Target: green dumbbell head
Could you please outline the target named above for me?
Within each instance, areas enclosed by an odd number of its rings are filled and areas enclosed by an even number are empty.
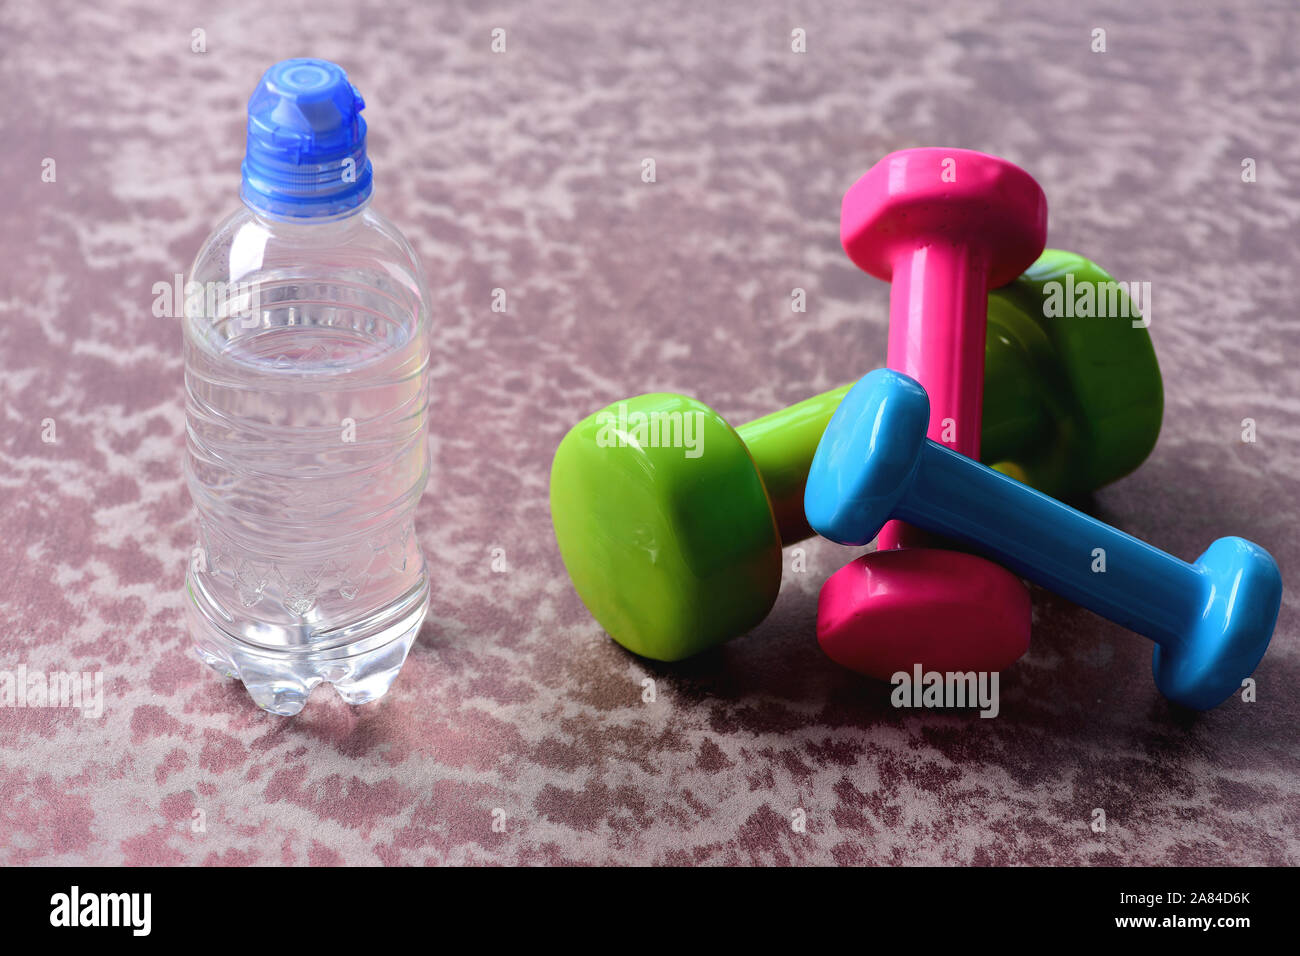
[[[617,403],[583,420],[566,435],[556,452],[551,475],[551,506],[554,529],[567,570],[587,607],[609,634],[634,653],[664,661],[678,660],[751,629],[768,613],[780,587],[781,541],[764,484],[743,440],[716,412],[698,401],[675,394],[648,394]]]
[[[989,295],[981,460],[1055,497],[1069,497],[1093,491],[1131,472],[1148,456],[1158,437],[1163,408],[1162,378],[1148,332],[1125,292],[1105,270],[1077,254],[1049,249],[1017,280]]]

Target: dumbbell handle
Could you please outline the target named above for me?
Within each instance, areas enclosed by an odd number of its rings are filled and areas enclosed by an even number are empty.
[[[931,413],[927,436],[968,457],[979,459],[982,412],[989,267],[988,251],[974,245],[932,241],[916,247],[907,247],[894,259],[890,292],[890,313],[887,365],[918,380],[930,395]],[[878,548],[882,550],[908,546],[925,546],[932,543],[901,522],[889,522],[879,535]]]
[[[803,497],[811,462],[823,434],[835,410],[853,385],[848,384],[805,400],[738,427],[736,431],[748,449],[763,480],[776,518],[781,542],[787,546],[813,535],[805,517]]]
[[[1097,613],[1166,646],[1176,647],[1204,608],[1204,577],[1199,569],[927,438],[922,448],[914,478],[894,508],[892,516],[970,544],[1017,573]],[[1102,567],[1097,549],[1104,551],[1104,572]]]
[[[890,292],[890,315],[887,365],[921,382],[930,397],[931,416],[927,436],[971,458],[979,458],[988,299],[988,254],[981,249],[934,241],[918,248],[910,248],[895,260]],[[945,419],[953,422],[951,441],[943,442]]]

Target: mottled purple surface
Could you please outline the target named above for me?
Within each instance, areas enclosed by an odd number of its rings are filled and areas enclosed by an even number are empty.
[[[774,614],[752,634],[689,664],[662,667],[633,658],[607,639],[571,590],[553,543],[546,497],[550,454],[570,423],[615,398],[653,389],[692,393],[738,422],[844,381],[884,361],[887,288],[853,269],[838,245],[839,196],[876,158],[897,147],[950,143],[1004,155],[1035,174],[1050,199],[1050,245],[1085,252],[1122,279],[1152,282],[1152,333],[1167,385],[1164,433],[1144,468],[1096,496],[1096,514],[1186,559],[1222,534],[1241,534],[1271,549],[1289,580],[1300,565],[1300,331],[1295,318],[1300,14],[1293,3],[1012,5],[985,0],[955,4],[641,4],[317,4],[6,2],[0,5],[0,262],[0,670],[101,671],[105,712],[96,719],[57,709],[0,709],[0,861],[11,863],[1300,863],[1300,665],[1295,598],[1287,594],[1273,646],[1257,673],[1258,699],[1195,717],[1173,711],[1152,686],[1148,642],[1037,590],[1032,650],[1002,678],[1001,716],[893,710],[887,688],[835,668],[813,637],[817,587],[851,552],[814,543],[805,574],[789,574]],[[179,325],[152,316],[153,285],[185,270],[206,232],[236,200],[244,102],[267,64],[293,54],[340,60],[367,97],[378,207],[403,227],[424,260],[434,292],[434,470],[417,519],[434,570],[434,608],[395,688],[382,702],[352,710],[322,686],[298,719],[272,718],[191,656],[181,586],[197,527],[181,473],[184,433]],[[790,313],[793,287],[807,289],[807,314]],[[508,313],[490,311],[494,287],[508,290]],[[1107,53],[1090,52],[1092,29],[1107,30]],[[807,30],[807,54],[790,52],[795,27]],[[658,182],[641,182],[642,158],[655,158]],[[506,29],[506,53],[490,52],[494,27]],[[1255,419],[1259,440],[1242,443],[1242,419]],[[657,702],[642,702],[644,677],[657,679]],[[1257,161],[1257,183],[1242,182],[1243,158]],[[191,52],[194,29],[206,30],[206,53]],[[1106,832],[1091,830],[1094,807],[1106,810]],[[505,548],[508,571],[493,573],[495,547]]]

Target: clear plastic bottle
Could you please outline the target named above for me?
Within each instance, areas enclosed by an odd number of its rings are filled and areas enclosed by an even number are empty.
[[[278,63],[266,73],[249,103],[248,148],[243,166],[242,207],[220,224],[198,252],[187,284],[184,326],[188,446],[185,475],[199,516],[200,540],[189,566],[186,603],[198,652],[214,669],[242,680],[257,705],[283,716],[300,712],[313,686],[329,681],[348,703],[364,703],[384,694],[398,674],[429,607],[428,573],[414,532],[413,515],[428,475],[427,377],[430,325],[426,284],[416,256],[397,228],[369,208],[373,174],[365,149],[364,103],[342,69],[326,60],[295,59]]]

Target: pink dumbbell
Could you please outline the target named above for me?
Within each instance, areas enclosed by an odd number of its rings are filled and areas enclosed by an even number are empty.
[[[931,409],[928,437],[971,459],[979,456],[988,292],[1014,280],[1042,254],[1046,239],[1047,208],[1043,191],[1025,171],[1003,160],[967,149],[924,148],[898,151],[883,158],[847,191],[842,204],[841,243],[852,261],[866,272],[891,283],[887,365],[918,380],[929,394]],[[850,668],[885,679],[918,663],[937,670],[999,670],[1017,660],[1028,647],[1031,610],[1028,593],[1016,576],[981,557],[931,546],[925,533],[893,520],[879,534],[876,552],[846,566],[826,581],[819,600],[818,638],[827,655]],[[855,635],[872,634],[868,643]]]

